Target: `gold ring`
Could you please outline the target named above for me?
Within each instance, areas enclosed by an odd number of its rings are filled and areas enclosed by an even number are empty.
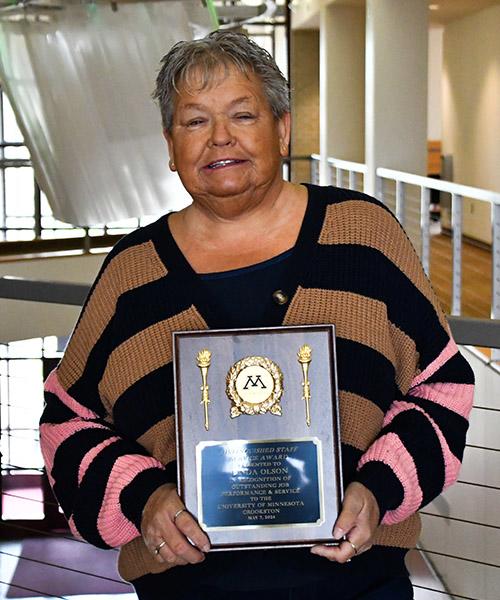
[[[349,543],[352,548],[354,552],[354,555],[357,555],[358,551],[358,549],[356,545],[353,542],[346,538],[345,542]]]
[[[167,543],[164,539],[159,545],[155,547],[154,551],[155,555],[159,555],[161,548],[167,544]]]
[[[173,520],[174,524],[176,520],[183,512],[187,512],[187,509],[185,508],[180,508],[174,515]]]

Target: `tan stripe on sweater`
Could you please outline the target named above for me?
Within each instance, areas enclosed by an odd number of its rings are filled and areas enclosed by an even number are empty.
[[[176,459],[176,444],[175,421],[174,414],[158,422],[136,440],[153,456],[165,465]]]
[[[355,293],[333,290],[315,289],[305,289],[299,287],[286,314],[284,324],[305,324],[330,323],[335,324],[337,336],[357,342],[369,347],[380,353],[395,366],[396,359],[394,350],[387,325],[386,308],[384,303]]]
[[[172,332],[208,329],[207,325],[199,313],[194,307],[190,308],[168,319],[158,322],[139,332],[118,346],[111,354],[99,386],[99,392],[109,412],[120,395],[141,378],[168,363],[172,360]]]
[[[341,436],[342,442],[350,445],[362,451],[366,450],[381,430],[384,416],[382,410],[369,400],[361,396],[351,392],[339,390],[340,408],[340,414]]]
[[[412,515],[403,522],[388,526],[383,525],[379,527],[376,533],[374,543],[379,545],[403,548],[414,548],[420,535],[421,527],[421,522],[420,515],[417,513]]]
[[[371,247],[380,251],[406,275],[423,295],[430,299],[433,303],[442,326],[448,331],[446,320],[429,282],[424,273],[417,255],[406,236],[393,216],[379,206],[362,200],[351,200],[328,206],[325,219],[319,239],[319,244],[359,244]]]
[[[58,371],[58,378],[64,388],[68,389],[80,378],[83,372],[91,350],[99,339],[114,313],[119,296],[123,293],[159,279],[167,274],[167,270],[157,254],[152,242],[148,241],[142,244],[125,249],[110,261],[96,285],[74,332]]]

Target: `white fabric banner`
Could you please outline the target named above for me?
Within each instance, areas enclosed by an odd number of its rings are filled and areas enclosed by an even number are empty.
[[[163,137],[159,110],[151,98],[160,60],[177,40],[202,37],[211,30],[208,11],[199,0],[117,4],[116,12],[107,4],[64,4],[61,10],[37,9],[43,19],[0,20],[0,78],[12,104],[20,127],[30,150],[38,182],[46,195],[56,218],[77,225],[90,225],[176,210],[188,204],[190,199],[177,176],[168,170],[168,152]]]

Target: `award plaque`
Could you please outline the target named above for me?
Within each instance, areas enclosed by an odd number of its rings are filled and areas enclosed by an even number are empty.
[[[174,333],[174,368],[176,403],[178,490],[187,508],[207,533],[214,550],[310,545],[332,543],[332,529],[340,509],[342,494],[338,399],[336,375],[335,332],[333,325],[320,325],[234,330],[214,330]]]

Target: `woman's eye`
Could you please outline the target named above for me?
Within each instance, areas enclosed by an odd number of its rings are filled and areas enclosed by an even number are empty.
[[[195,119],[193,119],[187,122],[187,126],[190,127],[194,127],[203,123],[204,121],[203,119],[199,118]]]
[[[250,120],[254,118],[254,115],[249,113],[245,113],[241,114],[237,114],[236,117],[239,120],[245,121],[246,120]]]

